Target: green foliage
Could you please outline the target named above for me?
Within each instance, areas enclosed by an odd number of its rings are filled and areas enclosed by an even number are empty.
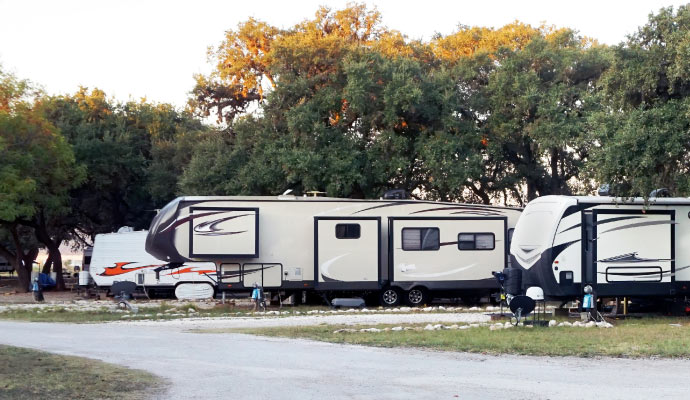
[[[91,236],[103,232],[111,232],[122,226],[133,226],[139,229],[147,227],[155,209],[160,208],[176,196],[178,177],[189,160],[197,137],[207,130],[202,123],[187,113],[178,111],[168,105],[130,102],[119,104],[109,100],[103,92],[97,89],[90,91],[82,87],[77,93],[71,96],[54,97],[47,100],[45,110],[47,116],[63,133],[73,147],[77,160],[85,165],[87,170],[86,182],[72,192],[74,221],[79,231]]]
[[[673,194],[686,196],[690,194],[690,181],[688,177],[690,166],[688,155],[690,148],[690,73],[688,68],[690,61],[688,50],[690,42],[690,6],[680,6],[675,13],[671,7],[662,9],[625,42],[614,48],[612,66],[602,79],[601,85],[605,91],[608,106],[605,111],[592,117],[598,128],[598,145],[591,165],[592,175],[601,182],[612,183],[618,190],[617,194],[625,196],[638,195],[647,196],[651,190],[662,187],[670,189]]]

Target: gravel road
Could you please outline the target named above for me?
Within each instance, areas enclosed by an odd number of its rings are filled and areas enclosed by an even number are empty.
[[[504,398],[517,399],[580,399],[591,396],[609,399],[662,398],[686,398],[690,384],[687,380],[690,360],[634,360],[602,358],[598,359],[498,356],[402,349],[382,349],[299,340],[257,337],[238,334],[207,334],[187,332],[184,325],[131,323],[103,324],[56,324],[0,321],[0,343],[98,359],[112,363],[150,371],[167,379],[170,389],[159,398],[173,399],[254,398],[312,399],[333,398],[364,399],[454,399]]]

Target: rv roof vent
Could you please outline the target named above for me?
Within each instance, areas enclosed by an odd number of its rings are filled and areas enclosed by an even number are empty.
[[[654,190],[650,192],[649,196],[650,198],[654,198],[671,197],[671,193],[669,189],[665,188],[660,188]]]
[[[403,189],[393,189],[385,192],[383,196],[384,199],[408,199],[409,197],[408,193]]]
[[[118,229],[117,233],[122,233],[133,232],[134,230],[134,228],[129,226],[123,226]]]
[[[315,191],[308,191],[304,193],[309,197],[325,197],[326,193],[326,192],[319,191],[313,190]]]

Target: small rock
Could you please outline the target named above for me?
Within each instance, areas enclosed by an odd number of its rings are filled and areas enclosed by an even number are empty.
[[[548,326],[551,327],[557,326],[557,321],[555,320],[550,320]]]
[[[396,326],[396,327],[391,328],[391,331],[402,331],[403,329],[404,328],[400,326]]]

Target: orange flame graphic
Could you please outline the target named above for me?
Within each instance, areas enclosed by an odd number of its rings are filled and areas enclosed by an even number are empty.
[[[103,276],[115,276],[146,268],[158,267],[162,265],[148,265],[136,267],[128,268],[124,268],[126,265],[133,264],[133,262],[117,262],[114,266],[110,267],[106,267],[104,271],[98,275]]]

